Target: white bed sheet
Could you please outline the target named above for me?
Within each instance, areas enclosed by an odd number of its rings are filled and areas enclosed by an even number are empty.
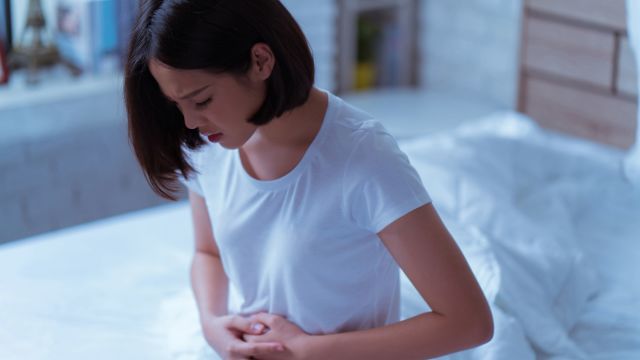
[[[402,140],[401,144],[420,173],[438,209],[470,263],[492,306],[496,328],[494,339],[486,345],[445,357],[453,359],[640,359],[640,253],[640,191],[623,182],[620,166],[621,152],[587,142],[541,131],[524,116],[504,112],[439,135]],[[36,237],[0,247],[0,359],[213,359],[213,354],[201,337],[194,303],[188,286],[188,269],[192,247],[192,229],[186,202],[125,215]],[[404,276],[402,312],[404,317],[429,309]]]

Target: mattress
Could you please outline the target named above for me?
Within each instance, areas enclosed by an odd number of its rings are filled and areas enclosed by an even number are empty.
[[[495,337],[483,346],[442,357],[446,359],[640,359],[640,265],[640,190],[629,185],[622,175],[620,164],[623,154],[618,150],[539,129],[530,119],[517,113],[507,112],[492,115],[437,134],[402,139],[399,144],[416,167],[437,208],[466,257],[490,303],[495,323]],[[200,333],[195,304],[189,288],[189,267],[193,246],[189,207],[185,201],[57,231],[0,246],[0,359],[215,359]],[[402,314],[405,318],[430,309],[402,274]]]

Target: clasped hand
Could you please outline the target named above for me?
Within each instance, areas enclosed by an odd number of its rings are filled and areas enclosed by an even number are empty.
[[[230,315],[209,318],[203,325],[203,329],[206,340],[224,360],[249,359],[272,360],[291,360],[304,358],[305,342],[310,336],[295,324],[280,316],[263,312],[247,317],[236,315]]]

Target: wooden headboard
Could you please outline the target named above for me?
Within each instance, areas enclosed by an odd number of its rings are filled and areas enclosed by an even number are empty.
[[[636,63],[629,45],[627,34],[625,0],[525,0],[522,37],[519,100],[518,109],[531,117],[545,127],[586,138],[625,149],[630,147],[635,140],[637,112],[637,97],[638,91]]]

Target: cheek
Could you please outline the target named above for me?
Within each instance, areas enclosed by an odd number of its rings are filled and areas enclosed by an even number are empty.
[[[233,113],[230,113],[227,106],[216,103],[213,103],[204,110],[200,111],[201,116],[205,117],[207,122],[215,128],[215,130],[223,130],[228,129],[230,123],[232,122],[229,120],[233,118]]]
[[[206,111],[213,119],[219,121],[217,122],[228,124],[232,123],[240,117],[242,113],[242,107],[235,103],[233,99],[225,98],[219,98],[213,101],[213,102]]]

